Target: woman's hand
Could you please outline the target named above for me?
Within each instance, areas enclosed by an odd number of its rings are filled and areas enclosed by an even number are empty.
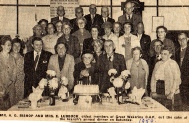
[[[89,74],[88,70],[84,69],[86,70],[82,70],[80,74],[80,76],[88,77],[89,75]]]
[[[171,92],[167,95],[167,99],[168,99],[172,100],[174,95],[175,94]]]

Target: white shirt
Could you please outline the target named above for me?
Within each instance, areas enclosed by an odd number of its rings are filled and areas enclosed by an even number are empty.
[[[108,17],[102,19],[104,20],[102,21],[107,22],[108,18]]]
[[[34,62],[37,55],[38,53],[39,57],[38,60],[36,64],[35,71],[38,65],[39,60],[41,53],[42,52],[37,53],[34,49]]]
[[[140,42],[137,37],[138,36],[136,36],[132,34],[131,34],[128,36],[126,36],[124,33],[124,35],[119,37],[118,44],[117,52],[125,56],[125,47],[122,46],[125,45],[125,39],[126,37],[131,37],[131,48],[137,47],[135,46],[142,47],[140,46]]]
[[[59,15],[59,20],[63,21],[63,15],[61,18]]]
[[[131,20],[133,14],[128,15],[127,13],[126,15],[126,17],[129,21],[129,15]]]
[[[142,34],[139,34],[137,33],[138,40],[140,41],[142,37]]]

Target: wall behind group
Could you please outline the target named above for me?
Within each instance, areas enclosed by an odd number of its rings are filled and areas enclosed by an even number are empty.
[[[19,4],[23,6],[19,6],[19,18],[18,27],[20,37],[22,38],[31,36],[33,33],[32,27],[38,23],[36,22],[43,18],[49,20],[50,22],[50,10],[49,6],[50,4],[50,0],[19,0]],[[171,1],[159,0],[159,16],[164,16],[164,24],[168,29],[169,30],[189,30],[189,7],[182,7],[183,5],[185,6],[189,5],[189,0],[179,0]],[[6,6],[6,3],[7,4],[16,5],[16,0],[0,0],[0,5],[5,5],[0,7],[0,35],[11,35],[12,38],[14,38],[16,34],[17,21],[16,10],[16,6]],[[156,16],[157,11],[156,7],[157,3],[156,4],[157,0],[141,0],[139,1],[144,2],[145,6],[143,13],[142,11],[142,16],[145,27],[145,32],[150,35],[152,39],[156,38],[155,32],[152,31],[152,16]],[[110,6],[110,0],[79,0],[80,5],[83,6],[84,12],[85,15],[89,13],[88,6],[88,5],[92,4],[96,4],[97,6],[106,5]],[[113,10],[112,16],[116,21],[119,16],[123,14],[121,7],[117,7],[121,5],[122,4],[120,3],[125,1],[126,0],[112,0]],[[100,14],[101,8],[102,7],[97,7],[97,13]],[[34,5],[48,5],[48,7],[46,6],[35,7]],[[26,6],[29,5],[31,6]]]

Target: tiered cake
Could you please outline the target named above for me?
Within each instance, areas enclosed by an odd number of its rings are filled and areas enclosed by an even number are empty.
[[[88,85],[79,84],[75,85],[74,89],[74,93],[77,94],[98,94],[99,92],[99,86],[97,85]]]

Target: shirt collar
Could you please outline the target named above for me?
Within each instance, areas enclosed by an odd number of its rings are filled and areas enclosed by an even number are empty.
[[[59,15],[59,20],[63,20],[63,15],[61,18]]]
[[[34,50],[34,56],[36,56],[38,54],[40,57],[41,51],[38,53]]]
[[[111,56],[109,56],[107,53],[107,57],[109,60],[109,57],[111,57],[110,61],[113,61],[114,55],[114,54],[113,52]]]

